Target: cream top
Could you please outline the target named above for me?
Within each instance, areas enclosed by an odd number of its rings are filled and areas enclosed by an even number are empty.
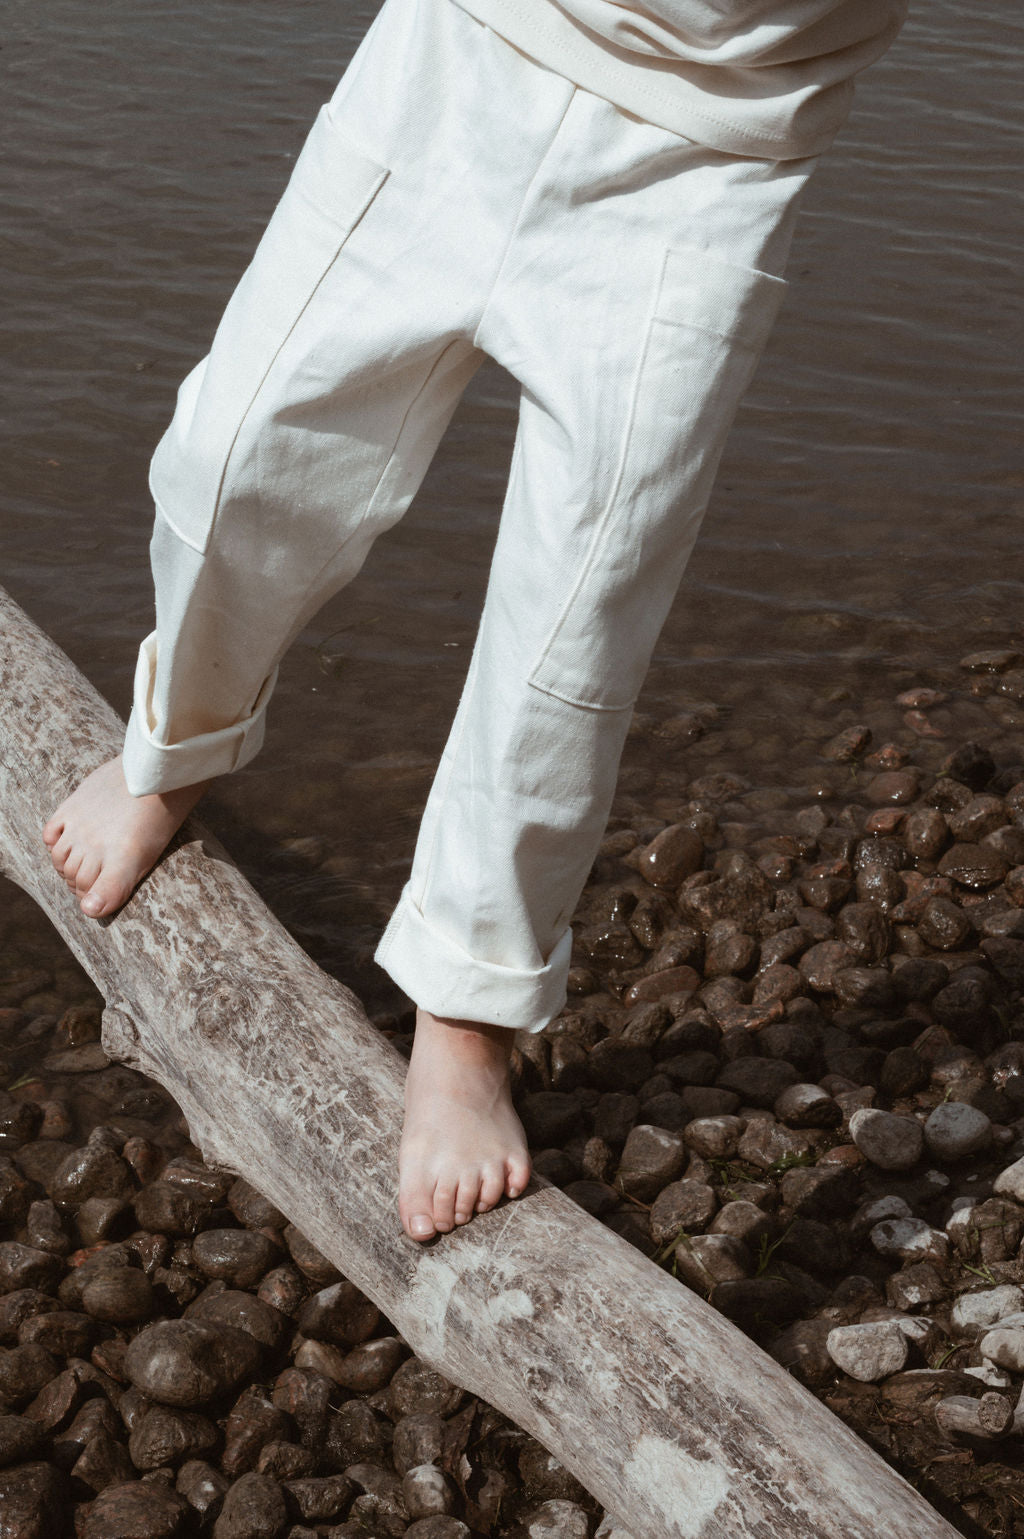
[[[827,147],[850,111],[854,75],[886,51],[907,14],[907,0],[647,0],[626,5],[613,0],[454,0],[460,6],[536,61],[647,121],[719,150],[772,159],[791,159],[819,153]]]

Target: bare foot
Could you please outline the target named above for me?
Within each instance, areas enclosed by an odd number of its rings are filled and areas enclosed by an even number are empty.
[[[87,916],[99,918],[116,911],[148,873],[206,788],[207,782],[162,793],[133,797],[126,787],[120,757],[93,771],[58,809],[42,830],[42,838],[49,848],[54,866],[80,900],[80,907]]]
[[[531,1166],[523,1127],[512,1105],[508,1067],[515,1032],[488,1024],[439,1018],[422,1009],[418,1011],[414,1043],[405,1085],[405,1118],[399,1154],[399,1210],[403,1227],[412,1239],[425,1240],[469,1221],[473,1214],[493,1208],[505,1193],[517,1197],[529,1182]]]

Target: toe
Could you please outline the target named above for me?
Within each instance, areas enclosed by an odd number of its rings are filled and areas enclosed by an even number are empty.
[[[52,849],[63,832],[64,828],[64,822],[62,816],[56,812],[53,817],[42,827],[42,838],[45,844]]]
[[[456,1184],[450,1181],[438,1181],[433,1196],[433,1218],[436,1227],[443,1232],[448,1232],[455,1227],[455,1208]]]
[[[502,1166],[496,1164],[484,1167],[478,1200],[476,1206],[479,1212],[486,1211],[495,1206],[502,1197],[505,1187],[505,1172]]]
[[[475,1210],[480,1191],[481,1179],[479,1169],[464,1171],[460,1179],[454,1205],[454,1216],[457,1226],[469,1222]]]
[[[71,853],[71,842],[63,833],[51,847],[51,859],[54,867],[59,873],[63,873],[64,867]]]
[[[130,890],[115,878],[101,874],[92,884],[81,899],[80,904],[83,913],[92,918],[103,917],[112,913],[122,906],[130,894]]]
[[[432,1238],[436,1232],[433,1217],[433,1187],[422,1180],[400,1181],[399,1200],[399,1215],[403,1227],[411,1239],[426,1240]]]
[[[74,886],[80,897],[88,893],[101,874],[101,862],[97,856],[87,856],[81,860],[74,877]]]
[[[74,889],[78,872],[83,862],[83,857],[80,852],[72,850],[63,864],[61,873],[66,883]]]
[[[528,1158],[520,1157],[511,1157],[506,1162],[506,1175],[505,1188],[510,1198],[518,1196],[525,1188],[530,1178],[531,1166]]]

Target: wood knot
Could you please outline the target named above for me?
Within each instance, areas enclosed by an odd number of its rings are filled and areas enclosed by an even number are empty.
[[[126,1012],[118,1008],[108,1007],[103,1010],[101,1020],[101,1043],[104,1051],[110,1059],[129,1060],[137,1057],[139,1040],[139,1032],[135,1022]]]

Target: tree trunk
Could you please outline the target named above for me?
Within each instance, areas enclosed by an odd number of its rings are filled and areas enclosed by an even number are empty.
[[[285,933],[219,845],[195,820],[187,824],[155,871],[117,916],[101,922],[86,920],[40,844],[39,826],[83,775],[120,749],[123,725],[66,658],[0,589],[0,866],[42,906],[106,998],[103,1047],[159,1081],[182,1107],[194,1140],[211,1162],[244,1174],[387,1315],[425,1362],[510,1416],[551,1450],[638,1539],[874,1539],[889,1531],[939,1539],[957,1534],[917,1492],[729,1321],[550,1185],[535,1179],[525,1195],[424,1246],[406,1238],[397,1218],[396,1197],[404,1063],[370,1024],[353,994],[321,972]]]

